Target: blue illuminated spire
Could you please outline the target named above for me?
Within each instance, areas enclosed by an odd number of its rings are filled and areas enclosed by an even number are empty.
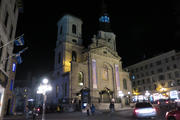
[[[106,4],[105,4],[104,0],[102,0],[102,6],[101,13],[99,19],[99,29],[105,31],[106,32],[110,32],[111,31],[110,22],[110,18],[107,12]]]

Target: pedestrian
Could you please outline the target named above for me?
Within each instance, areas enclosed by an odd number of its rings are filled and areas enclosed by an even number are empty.
[[[111,112],[114,112],[114,103],[112,101],[109,106]]]
[[[91,108],[91,112],[93,116],[95,112],[95,108],[94,104],[92,104]]]
[[[37,119],[36,118],[36,108],[34,106],[33,111],[33,120]]]
[[[29,107],[27,105],[25,108],[25,119],[28,120],[29,116]]]
[[[89,110],[90,108],[88,103],[86,106],[87,116],[91,115],[90,114]]]

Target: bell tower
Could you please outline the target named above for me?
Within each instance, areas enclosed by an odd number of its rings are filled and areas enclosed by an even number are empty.
[[[57,42],[59,43],[62,42],[69,42],[73,44],[80,45],[82,45],[82,21],[78,18],[71,15],[64,15],[58,22],[57,24],[58,28]]]
[[[55,67],[54,65],[55,71],[57,70],[61,73],[70,72],[71,68],[71,61],[73,61],[77,62],[80,55],[80,51],[82,47],[82,21],[78,18],[74,16],[67,14],[66,14],[58,21],[57,25],[58,29],[56,45],[55,52]]]

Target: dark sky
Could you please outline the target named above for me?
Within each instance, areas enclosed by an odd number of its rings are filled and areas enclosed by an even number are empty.
[[[117,44],[117,50],[120,56],[122,57],[123,65],[124,66],[130,65],[142,60],[145,53],[147,59],[155,55],[174,49],[178,49],[178,43],[175,37],[176,27],[176,11],[175,7],[177,3],[172,1],[167,2],[163,1],[135,1],[117,0],[119,1],[111,0],[105,0],[110,18],[112,30],[117,36],[116,42]],[[23,62],[22,64],[18,65],[16,79],[18,80],[22,79],[26,79],[28,72],[32,72],[34,76],[45,73],[53,70],[54,64],[54,53],[55,45],[57,38],[57,22],[63,14],[68,13],[80,17],[83,21],[83,37],[84,43],[86,46],[90,42],[93,35],[97,33],[98,27],[98,20],[101,9],[101,0],[57,0],[60,2],[56,2],[55,0],[50,1],[40,0],[32,1],[34,0],[24,0],[24,13],[21,13],[19,17],[17,32],[17,36],[24,33],[24,36],[26,44],[29,48],[22,56]]]

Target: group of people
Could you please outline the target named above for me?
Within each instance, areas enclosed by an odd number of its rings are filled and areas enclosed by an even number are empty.
[[[94,115],[95,111],[95,107],[93,103],[91,106],[88,104],[87,104],[85,108],[87,115],[88,116],[89,116],[91,112],[92,115]],[[114,106],[114,102],[111,102],[109,106],[110,111],[113,112],[114,112],[115,108]]]
[[[87,104],[85,108],[87,113],[87,117],[88,116],[90,115],[90,111],[93,116],[95,112],[95,107],[93,103],[91,106],[88,104]]]
[[[29,115],[30,113],[29,112],[31,111],[28,105],[27,107],[26,105],[25,109],[24,113],[25,111],[25,119],[28,120],[30,116]],[[37,112],[35,107],[32,108],[32,114],[31,112],[33,120],[35,120],[37,115]]]

